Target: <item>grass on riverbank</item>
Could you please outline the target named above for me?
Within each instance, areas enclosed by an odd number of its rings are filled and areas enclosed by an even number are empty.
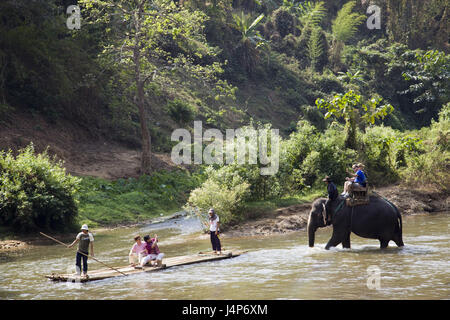
[[[283,197],[282,198],[262,200],[260,201],[253,201],[246,204],[246,214],[244,215],[244,219],[251,219],[255,218],[259,215],[281,208],[313,201],[317,198],[322,197],[326,197],[326,189],[311,189],[306,192]]]
[[[146,220],[162,215],[180,210],[181,206],[185,203],[191,190],[201,184],[202,180],[201,174],[193,173],[192,174],[186,171],[177,170],[168,172],[164,171],[154,173],[150,176],[142,176],[138,178],[119,179],[115,181],[108,181],[103,179],[91,177],[83,177],[81,183],[79,195],[79,213],[78,220],[80,224],[85,223],[93,227],[138,222]]]

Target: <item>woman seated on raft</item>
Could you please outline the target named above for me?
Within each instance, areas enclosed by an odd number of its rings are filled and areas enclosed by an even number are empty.
[[[364,165],[360,163],[359,164],[355,164],[351,167],[355,171],[354,177],[350,178],[347,177],[346,180],[347,180],[344,184],[344,191],[341,195],[345,197],[348,197],[350,192],[359,187],[361,187],[365,188],[366,186],[366,177],[363,171],[364,167]]]
[[[130,265],[137,269],[142,269],[144,265],[145,265],[153,260],[156,260],[154,266],[162,267],[162,260],[164,256],[164,253],[161,253],[157,245],[158,239],[157,235],[152,239],[148,234],[144,238],[144,242],[142,242],[140,234],[134,238],[136,243],[132,247],[129,254],[129,259]]]

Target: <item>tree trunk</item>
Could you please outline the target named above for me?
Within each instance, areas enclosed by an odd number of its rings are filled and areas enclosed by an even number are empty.
[[[141,58],[140,41],[142,10],[138,10],[134,15],[135,21],[135,38],[133,54],[133,60],[135,68],[135,79],[137,91],[137,104],[139,111],[140,122],[142,141],[141,171],[141,174],[149,174],[151,171],[151,138],[148,130],[146,113],[145,106],[144,85],[144,81],[141,77],[141,67],[140,62]]]
[[[345,131],[345,146],[348,148],[355,150],[357,149],[356,132],[356,121],[355,116],[352,112],[346,120]]]
[[[137,89],[138,93],[137,100],[139,112],[141,130],[142,140],[142,146],[141,169],[141,174],[149,174],[151,171],[151,139],[148,128],[147,124],[147,120],[145,107],[144,90],[144,85],[142,81],[137,81]]]

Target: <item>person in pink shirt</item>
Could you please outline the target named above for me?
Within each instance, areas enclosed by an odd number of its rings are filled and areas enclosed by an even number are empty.
[[[158,240],[158,236],[155,234],[154,238],[150,238],[150,236],[148,235],[144,236],[144,242],[145,240],[148,255],[143,258],[141,264],[142,266],[153,260],[156,260],[154,266],[162,267],[162,260],[164,257],[164,253],[161,253],[157,244]]]
[[[148,255],[146,245],[146,243],[141,241],[141,237],[142,236],[138,235],[134,238],[135,242],[135,243],[132,247],[129,254],[129,259],[130,265],[136,268],[142,268],[142,262],[144,257]]]

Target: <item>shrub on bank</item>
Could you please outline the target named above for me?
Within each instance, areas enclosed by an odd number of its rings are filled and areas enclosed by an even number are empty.
[[[431,127],[422,128],[417,134],[418,138],[423,139],[423,146],[424,152],[411,152],[406,157],[406,161],[408,165],[400,170],[401,177],[408,183],[423,185],[431,185],[443,191],[450,192],[450,103],[446,103],[439,113],[439,121],[432,121]]]
[[[225,225],[240,220],[240,213],[243,211],[245,202],[244,199],[249,195],[249,184],[238,177],[235,178],[240,181],[233,184],[230,188],[220,184],[212,179],[205,181],[202,186],[192,191],[189,198],[188,203],[185,208],[189,211],[196,210],[198,209],[201,212],[207,212],[209,208],[214,208],[216,212],[220,215],[220,222]]]
[[[33,145],[31,144],[19,152],[15,158],[11,151],[0,153],[0,224],[7,227],[11,227],[17,231],[27,231],[48,230],[61,231],[73,229],[78,211],[75,194],[79,185],[79,179],[66,174],[61,162],[57,162],[49,157],[47,153],[35,154]]]

